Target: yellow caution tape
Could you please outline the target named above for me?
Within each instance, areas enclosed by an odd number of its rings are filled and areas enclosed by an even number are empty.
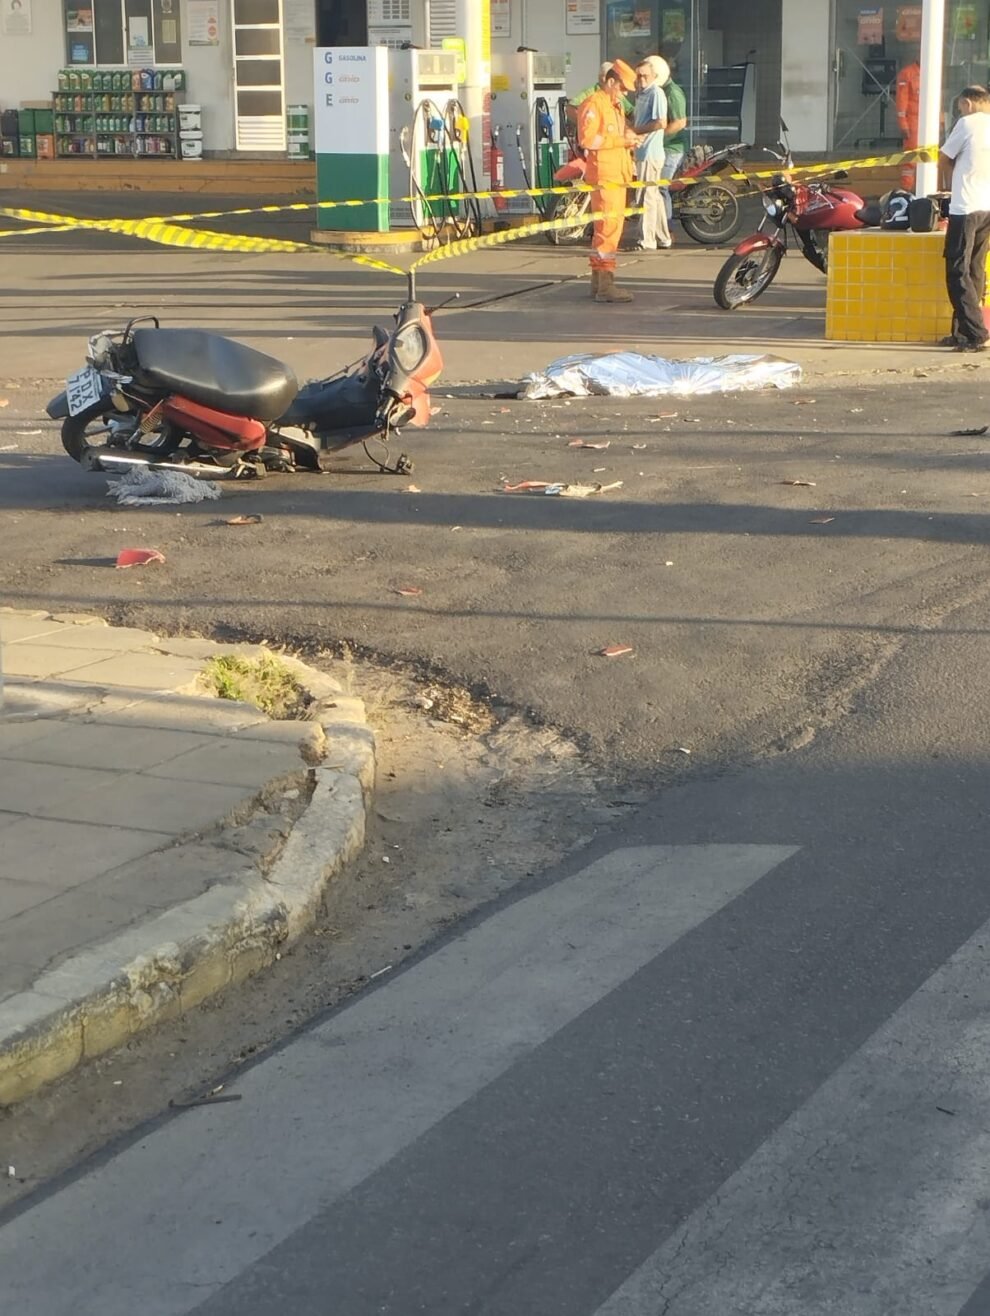
[[[607,212],[590,212],[577,218],[543,221],[477,237],[459,240],[427,253],[413,262],[411,269],[415,270],[424,265],[470,253],[507,244],[522,239],[565,229],[582,227],[607,217]],[[626,217],[644,214],[643,207],[628,207],[623,212]]]
[[[146,240],[161,245],[198,250],[261,253],[287,253],[307,252],[325,254],[405,278],[405,271],[386,262],[361,254],[331,250],[315,244],[190,229],[158,219],[84,219],[57,214],[16,208],[0,208],[0,215],[51,227],[31,230],[35,232],[65,231],[72,229],[111,232]],[[10,230],[11,235],[22,234],[28,230]]]

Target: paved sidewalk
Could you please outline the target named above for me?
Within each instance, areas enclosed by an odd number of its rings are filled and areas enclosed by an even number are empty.
[[[324,881],[360,846],[374,774],[374,744],[359,700],[347,697],[336,683],[302,664],[291,664],[311,699],[310,720],[272,721],[254,706],[208,697],[199,680],[207,659],[222,652],[258,655],[263,650],[192,640],[164,640],[140,630],[110,628],[100,618],[4,610],[0,611],[4,688],[0,728],[0,1105],[18,1099],[76,1063],[118,1044],[142,1025],[178,1013],[272,960],[279,946],[302,931],[317,908]]]

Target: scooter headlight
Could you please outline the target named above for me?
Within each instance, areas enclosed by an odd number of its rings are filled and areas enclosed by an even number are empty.
[[[775,219],[780,217],[783,209],[783,203],[777,198],[770,196],[763,198],[763,204],[767,215]]]
[[[425,334],[419,324],[408,324],[395,335],[392,346],[392,354],[395,361],[402,370],[410,374],[421,364],[428,352],[428,342]]]

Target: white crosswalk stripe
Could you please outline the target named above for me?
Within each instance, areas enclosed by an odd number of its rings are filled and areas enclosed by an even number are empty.
[[[860,1316],[957,1316],[990,1267],[990,1130],[986,1111],[990,1088],[990,927],[988,923],[878,1030],[595,1314],[599,1316]]]
[[[0,1229],[4,1309],[21,1316],[183,1316],[380,1167],[444,1117],[607,995],[671,945],[796,852],[791,846],[705,845],[618,850],[558,883],[509,905],[246,1073],[235,1083],[241,1103],[185,1113]]]

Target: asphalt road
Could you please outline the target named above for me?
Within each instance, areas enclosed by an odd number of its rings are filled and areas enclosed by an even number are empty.
[[[617,836],[605,837],[518,899],[503,902],[404,969],[303,1031],[227,1085],[233,1103],[176,1113],[144,1129],[0,1220],[0,1259],[7,1303],[22,1316],[265,1316],[273,1311],[408,1316],[725,1316],[981,1316],[989,1310],[986,1107],[989,907],[986,862],[988,604],[982,601],[911,641],[840,725],[807,748],[714,781],[698,781],[662,794]]]
[[[982,366],[947,377],[901,379],[889,386],[659,403],[552,403],[437,397],[441,411],[425,432],[403,436],[417,463],[412,478],[373,474],[360,449],[326,477],[300,475],[226,487],[222,501],[181,508],[121,509],[108,500],[106,477],[84,473],[62,453],[54,426],[39,417],[43,395],[31,387],[7,390],[10,405],[1,411],[0,538],[5,602],[99,612],[154,629],[268,637],[313,650],[341,645],[437,671],[575,734],[612,769],[660,780],[788,743],[841,714],[851,696],[903,643],[940,625],[954,607],[982,595],[986,582],[988,441],[949,435],[987,416]],[[501,492],[502,479],[621,482],[621,487],[585,501]],[[166,554],[163,567],[119,573],[111,563],[120,547],[151,545]],[[231,511],[262,513],[261,525],[233,528],[222,521]],[[610,660],[597,655],[610,644],[631,645],[635,653]],[[573,438],[611,445],[606,449],[571,449]]]

